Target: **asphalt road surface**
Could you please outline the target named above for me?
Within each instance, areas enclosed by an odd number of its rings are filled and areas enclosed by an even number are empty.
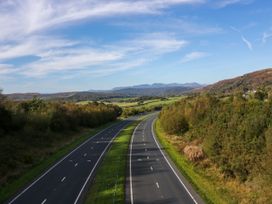
[[[82,203],[87,184],[94,178],[94,174],[97,167],[102,158],[109,147],[112,141],[124,127],[128,125],[133,119],[128,119],[103,130],[89,139],[71,152],[59,161],[43,174],[35,181],[23,190],[7,203],[18,204],[71,204]]]
[[[135,204],[146,204],[150,203],[159,204],[200,204],[204,203],[199,196],[193,189],[183,176],[179,172],[173,163],[168,157],[166,153],[161,148],[155,136],[153,129],[153,123],[157,115],[154,115],[146,120],[140,123],[135,130],[131,140],[129,162],[129,167],[126,188],[126,203]]]

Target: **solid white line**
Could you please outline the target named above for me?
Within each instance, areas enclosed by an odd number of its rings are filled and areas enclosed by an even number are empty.
[[[62,183],[66,178],[67,177],[63,177],[61,180]]]
[[[48,199],[44,199],[41,203],[42,204],[44,204],[47,200]]]
[[[124,128],[124,127],[128,125],[128,123],[125,123],[127,124],[123,126],[114,136],[105,148],[95,164],[92,170],[86,180],[79,193],[75,201],[74,200],[74,204],[76,204],[78,202],[81,195],[84,189],[87,184],[93,173],[100,161],[103,156],[107,150],[108,148],[112,143],[112,142],[116,137]]]
[[[132,177],[132,164],[131,160],[132,154],[133,142],[136,130],[140,127],[141,123],[139,123],[135,129],[134,129],[130,144],[130,159],[129,163],[130,177],[129,176],[130,182],[130,198],[131,204],[134,204],[133,193]],[[140,161],[139,158],[138,161]]]
[[[161,188],[160,187],[158,183],[157,181],[156,184],[157,188]]]
[[[41,179],[53,169],[58,165],[64,160],[77,150],[90,141],[96,137],[100,134],[116,125],[117,124],[114,124],[110,126],[105,129],[102,130],[93,136],[88,139],[73,150],[65,156],[51,167],[43,174],[32,183],[20,193],[7,204],[10,204],[12,203],[17,199],[30,188]],[[120,125],[119,123],[118,125]]]
[[[195,204],[199,204],[197,202],[192,195],[185,185],[180,178],[176,172],[173,168],[170,163],[166,157],[164,153],[161,149],[160,145],[158,143],[156,137],[155,139],[154,126],[155,118],[152,123],[152,135],[155,142],[160,151],[167,163],[171,169],[172,171],[178,179],[179,181],[190,196],[194,202]]]

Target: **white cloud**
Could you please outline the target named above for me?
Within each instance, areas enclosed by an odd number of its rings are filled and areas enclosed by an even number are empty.
[[[28,76],[41,76],[46,75],[53,72],[62,72],[74,70],[81,70],[89,68],[97,65],[106,64],[109,62],[118,60],[122,58],[122,53],[108,51],[104,51],[94,50],[90,48],[86,49],[82,49],[70,50],[64,50],[56,55],[50,55],[35,62],[24,66],[23,73]]]
[[[242,42],[246,45],[248,49],[252,51],[253,50],[253,46],[251,42],[244,36],[240,30],[234,27],[231,27],[232,31],[233,29],[234,31],[239,33],[241,37]]]
[[[223,29],[217,26],[212,27],[214,26],[205,25],[205,23],[201,22],[195,22],[195,20],[176,18],[165,18],[161,19],[154,19],[150,20],[146,19],[144,22],[140,22],[137,20],[122,21],[111,23],[112,25],[119,26],[128,27],[131,29],[140,30],[138,29],[145,30],[147,28],[151,30],[166,30],[169,32],[173,31],[174,32],[183,34],[198,35],[203,35],[210,34],[219,33],[223,31]]]
[[[238,4],[249,4],[255,1],[253,0],[221,0],[219,1],[217,0],[215,4],[216,7],[219,8],[223,8],[231,5]]]
[[[197,52],[192,52],[187,54],[183,57],[181,61],[182,63],[186,63],[192,61],[206,57],[208,57],[210,54],[209,53],[196,51]]]
[[[125,0],[93,0],[89,1],[85,0],[81,1],[67,0],[61,0],[57,1],[53,0],[10,0],[7,2],[0,2],[0,25],[1,29],[0,36],[0,41],[3,40],[17,39],[21,37],[45,30],[53,27],[75,22],[80,20],[91,19],[106,17],[111,17],[123,15],[148,14],[157,14],[171,6],[186,4],[197,4],[204,3],[206,0],[148,0],[150,1],[142,0],[129,1]]]
[[[262,43],[265,44],[269,38],[272,38],[272,33],[268,33],[264,32],[263,35],[262,39]]]
[[[113,17],[123,15],[134,15],[141,14],[156,15],[160,14],[166,9],[172,6],[188,4],[201,4],[207,0],[137,0],[133,1],[121,0],[84,0],[80,1],[68,0],[9,0],[7,1],[0,1],[0,64],[4,64],[6,68],[2,68],[0,74],[4,73],[8,73],[12,65],[7,65],[7,60],[11,61],[20,57],[37,57],[30,62],[19,65],[16,69],[16,73],[34,77],[45,76],[51,73],[58,73],[71,72],[75,70],[78,72],[87,71],[94,73],[106,73],[105,70],[109,73],[128,68],[138,66],[144,62],[153,60],[161,55],[178,50],[185,46],[188,42],[176,38],[173,34],[167,33],[155,33],[147,34],[112,44],[96,43],[91,44],[83,40],[74,41],[58,36],[49,35],[50,31],[55,28],[80,21],[89,20],[94,20],[98,18]]]
[[[19,45],[9,46],[4,46],[0,47],[0,60],[12,59],[23,56],[36,56],[35,61],[30,62],[18,68],[18,74],[34,77],[45,76],[51,73],[64,73],[76,70],[78,72],[87,71],[95,73],[98,73],[100,68],[104,74],[107,69],[109,74],[113,72],[113,68],[117,71],[123,70],[119,67],[135,67],[135,60],[139,65],[139,61],[144,62],[155,60],[159,56],[163,55],[167,53],[174,52],[182,48],[188,44],[188,42],[176,38],[175,35],[168,33],[149,33],[133,39],[116,42],[113,44],[102,45],[94,44],[89,44],[85,42],[75,42],[58,38],[41,38],[28,40]]]
[[[248,48],[248,49],[252,51],[253,49],[252,43],[248,40],[242,35],[241,34],[241,38],[242,40]]]
[[[14,73],[16,70],[14,67],[8,64],[0,64],[0,75],[11,74],[9,73]]]
[[[0,60],[4,60],[16,58],[26,56],[34,56],[41,57],[48,54],[48,52],[53,51],[51,50],[56,49],[63,48],[73,46],[77,44],[77,42],[72,41],[59,38],[48,37],[40,36],[32,36],[28,38],[24,38],[23,40],[4,45],[0,45]]]

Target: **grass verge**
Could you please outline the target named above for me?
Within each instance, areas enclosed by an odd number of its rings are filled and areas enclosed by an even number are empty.
[[[76,134],[81,136],[80,137],[76,137],[73,141],[59,149],[54,153],[37,165],[36,165],[16,180],[5,186],[6,187],[0,188],[0,203],[3,203],[5,201],[26,185],[31,183],[36,179],[44,172],[57,161],[63,157],[75,148],[86,140],[98,133],[100,131],[119,121],[113,121],[115,122],[108,123],[97,128],[96,128],[89,130],[85,130],[82,132]]]
[[[120,204],[125,202],[125,187],[126,175],[127,155],[131,137],[135,128],[140,121],[138,121],[128,126],[123,130],[121,132],[114,141],[110,149],[103,160],[96,174],[95,181],[92,185],[87,195],[86,199],[85,204],[110,204],[108,203]]]
[[[213,182],[208,178],[205,176],[205,172],[203,171],[192,163],[187,160],[184,155],[181,154],[174,145],[171,144],[166,138],[166,136],[160,124],[159,120],[157,120],[154,128],[157,136],[162,146],[166,151],[172,160],[178,168],[187,179],[194,187],[206,203],[224,204],[225,203],[234,203],[231,198],[230,196],[225,193],[220,191],[220,187],[215,186]]]

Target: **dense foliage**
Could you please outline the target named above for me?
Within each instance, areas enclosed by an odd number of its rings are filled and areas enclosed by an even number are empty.
[[[46,102],[42,100],[35,98],[33,100],[22,102],[16,102],[8,101],[1,97],[0,104],[0,185],[4,185],[9,180],[14,177],[16,177],[27,168],[36,164],[53,151],[52,149],[57,148],[59,144],[68,142],[70,137],[83,128],[92,128],[114,120],[121,114],[121,110],[119,107],[111,105],[106,105],[102,103],[91,103],[84,105],[80,105],[73,103]]]
[[[124,108],[123,110],[123,114],[121,114],[125,117],[127,117],[139,114],[150,112],[161,110],[162,106],[163,105],[157,105],[148,107],[143,105],[139,104],[139,107],[132,107]]]
[[[254,177],[260,174],[268,176],[268,178],[272,178],[271,172],[272,164],[271,160],[272,152],[272,99],[265,99],[265,97],[260,97],[257,92],[253,97],[245,97],[240,94],[220,99],[214,96],[199,96],[187,98],[180,101],[171,106],[163,108],[159,117],[164,130],[170,134],[175,134],[183,136],[186,140],[191,141],[195,140],[200,141],[207,157],[219,166],[226,177],[236,178],[241,181],[245,181]]]

